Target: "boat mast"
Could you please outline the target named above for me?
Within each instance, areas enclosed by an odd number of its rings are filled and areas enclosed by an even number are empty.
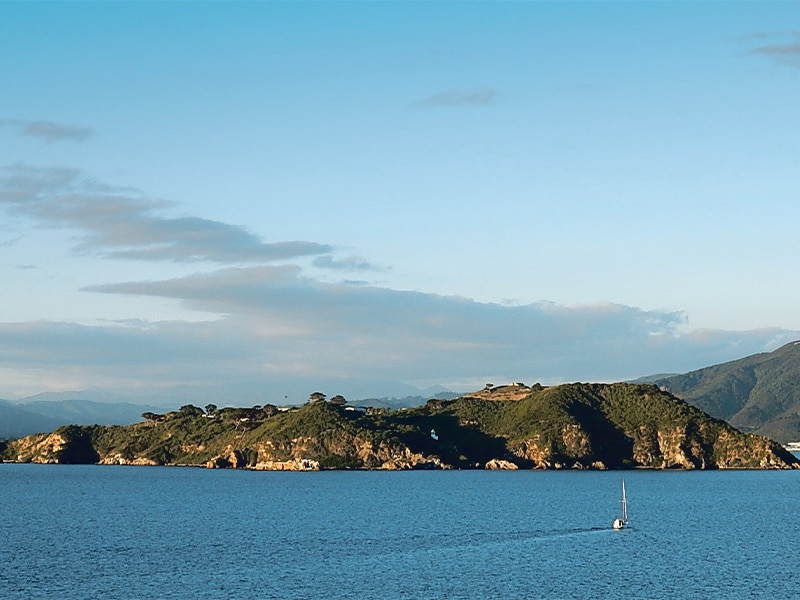
[[[624,479],[622,482],[622,497],[621,501],[622,511],[622,521],[626,524],[628,520],[627,511],[627,504]]]

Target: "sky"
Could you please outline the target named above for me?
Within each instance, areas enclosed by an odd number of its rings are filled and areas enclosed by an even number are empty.
[[[460,392],[508,382],[620,381],[658,373],[685,372],[772,349],[800,338],[798,258],[800,254],[800,2],[399,2],[0,2],[0,398],[19,399],[42,392],[97,390],[129,394],[155,393],[166,402],[180,395],[213,396],[221,404],[301,402],[313,391],[356,397],[403,395],[438,385]]]

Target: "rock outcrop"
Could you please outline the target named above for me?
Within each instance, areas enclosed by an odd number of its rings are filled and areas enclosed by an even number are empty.
[[[83,427],[75,426],[64,426],[49,434],[36,434],[11,443],[7,446],[6,453],[10,453],[9,459],[19,462],[29,462],[45,464],[92,464],[100,462],[101,458],[93,446],[90,436]]]
[[[519,469],[518,465],[512,462],[506,460],[498,459],[492,459],[487,461],[484,468],[488,470],[517,470]]]

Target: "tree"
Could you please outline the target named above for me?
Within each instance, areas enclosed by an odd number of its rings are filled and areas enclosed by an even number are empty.
[[[149,422],[154,422],[158,421],[161,416],[155,413],[151,412],[145,412],[141,414],[142,418]]]
[[[323,393],[318,391],[317,392],[313,392],[309,397],[309,402],[316,402],[325,401],[326,397],[327,396]]]
[[[246,409],[245,413],[250,419],[257,420],[264,417],[261,405],[254,405],[251,409]]]
[[[267,404],[262,407],[261,413],[267,418],[271,417],[278,413],[278,409],[275,405],[271,404]]]
[[[210,403],[205,406],[205,408],[206,414],[210,414],[208,415],[214,414],[217,410],[218,408],[216,404]]]
[[[341,395],[336,395],[330,399],[329,402],[332,405],[338,406],[342,406],[346,404],[346,399]]]
[[[180,406],[179,413],[182,416],[190,416],[194,417],[201,416],[204,414],[204,410],[191,404]]]

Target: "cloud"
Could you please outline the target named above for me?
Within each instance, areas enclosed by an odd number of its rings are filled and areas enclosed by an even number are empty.
[[[192,216],[170,217],[160,213],[173,204],[145,197],[136,190],[115,187],[87,178],[78,171],[69,169],[47,169],[18,165],[0,170],[0,205],[17,214],[26,216],[48,226],[73,229],[84,235],[75,249],[87,253],[97,253],[108,258],[184,262],[205,261],[219,263],[258,263],[324,254],[334,250],[330,245],[300,241],[264,242],[261,238],[242,227]]]
[[[777,38],[791,38],[788,42],[765,44],[749,50],[748,54],[769,58],[780,64],[791,65],[789,66],[800,67],[800,32],[785,32],[783,33],[761,33],[748,36],[748,40],[773,40]]]
[[[310,302],[301,311],[285,307],[292,293],[251,314],[237,313],[212,322],[132,322],[91,326],[48,322],[0,324],[0,369],[4,395],[11,386],[29,384],[31,393],[45,389],[125,388],[146,387],[170,391],[181,385],[222,395],[223,403],[265,403],[276,388],[290,389],[296,401],[318,388],[356,398],[365,381],[406,382],[421,386],[440,383],[462,392],[480,388],[486,381],[507,382],[611,381],[660,372],[682,372],[771,349],[779,342],[796,339],[796,332],[761,330],[745,332],[706,331],[699,335],[676,333],[676,315],[647,313],[631,307],[606,305],[573,307],[542,304],[511,308],[435,296],[372,290],[351,310],[334,298],[338,290],[329,290],[316,299],[334,301],[335,307],[316,317]],[[376,313],[364,315],[358,309],[389,294],[388,307],[376,306]],[[382,395],[391,394],[395,388],[384,386]],[[397,313],[398,303],[407,309]],[[280,287],[280,277],[271,287]]]
[[[66,140],[78,142],[81,142],[93,136],[95,132],[93,128],[84,126],[62,124],[44,120],[29,121],[14,119],[8,120],[0,120],[0,126],[5,126],[13,128],[20,135],[41,139],[47,142],[54,142]]]
[[[20,235],[12,238],[0,241],[0,248],[9,248],[14,246],[18,244],[24,237]]]
[[[483,88],[472,90],[465,90],[458,88],[453,88],[433,95],[414,103],[419,106],[432,107],[461,106],[489,106],[496,103],[500,95],[497,91],[491,88]]]
[[[358,256],[350,256],[339,259],[335,259],[330,255],[324,255],[316,258],[312,261],[313,266],[322,269],[345,271],[385,271],[383,269]]]
[[[461,298],[372,287],[322,283],[303,277],[298,269],[262,266],[233,268],[161,281],[120,283],[91,287],[88,291],[112,294],[135,294],[180,300],[193,309],[216,312],[225,316],[218,322],[195,325],[215,332],[195,336],[213,345],[217,334],[240,349],[246,348],[252,369],[266,379],[278,373],[293,373],[312,387],[316,377],[335,377],[355,381],[365,378],[447,385],[476,383],[481,380],[568,381],[580,380],[603,381],[626,379],[661,372],[682,372],[767,350],[798,337],[798,333],[777,329],[736,332],[682,333],[686,318],[679,312],[644,311],[638,308],[609,303],[569,306],[543,302],[520,306],[504,306]]]

